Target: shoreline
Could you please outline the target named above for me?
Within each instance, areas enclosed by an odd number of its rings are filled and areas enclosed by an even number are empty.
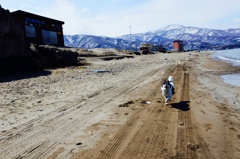
[[[201,69],[202,73],[198,73],[199,83],[205,85],[209,88],[217,92],[217,95],[214,94],[211,97],[216,98],[223,103],[228,102],[229,107],[230,107],[239,111],[240,111],[240,95],[239,90],[240,90],[239,86],[235,85],[231,82],[232,83],[225,82],[223,76],[231,77],[240,74],[240,67],[238,66],[233,66],[232,64],[224,62],[225,61],[220,60],[210,57],[210,56],[215,53],[211,52],[206,54],[202,57],[202,62],[198,63],[197,66]],[[221,98],[220,98],[216,96],[221,94]],[[238,102],[234,101],[236,99]],[[203,81],[205,82],[200,82]]]
[[[235,55],[238,54],[240,55],[240,50],[238,47],[237,49],[233,49],[225,50],[215,51],[214,54],[211,55],[211,57],[224,62],[227,63],[229,63],[233,65],[234,66],[240,66],[240,56],[237,56]],[[237,57],[232,56],[234,55]],[[228,55],[227,53],[228,51]],[[230,57],[229,55],[230,53]],[[226,56],[227,55],[229,56]]]
[[[235,73],[225,74],[221,76],[221,77],[225,83],[230,84],[236,86],[240,86],[240,73],[238,72]],[[234,67],[240,67],[239,60],[240,62],[240,58],[238,61],[238,59],[234,59],[226,58],[218,55],[216,55],[220,53],[217,50],[216,52],[210,55],[209,56],[209,57],[214,59],[225,63],[228,64],[232,65]],[[235,49],[238,50],[240,51],[240,49]]]

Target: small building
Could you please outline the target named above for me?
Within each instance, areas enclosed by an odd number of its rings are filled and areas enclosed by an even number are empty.
[[[141,44],[140,51],[142,54],[146,54],[151,52],[152,50],[153,45],[151,44]]]
[[[20,24],[24,32],[24,34],[26,38],[29,43],[34,43],[40,45],[50,45],[59,46],[63,47],[64,45],[63,29],[62,26],[65,22],[49,18],[34,14],[19,10],[17,11],[11,13],[11,14],[14,19]]]
[[[180,51],[178,52],[184,51],[184,48],[183,41],[179,40],[175,40],[174,42],[173,40],[173,47],[174,51]]]

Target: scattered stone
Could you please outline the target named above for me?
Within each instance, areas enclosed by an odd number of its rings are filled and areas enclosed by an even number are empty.
[[[199,145],[191,144],[191,143],[186,146],[192,151],[195,151],[199,149]]]
[[[147,101],[146,104],[151,104],[151,102],[149,101]]]
[[[82,143],[80,142],[76,144],[77,146],[82,145]]]
[[[180,127],[181,126],[184,126],[184,123],[183,122],[179,122]]]
[[[118,107],[129,107],[130,104],[134,104],[134,102],[133,101],[129,101],[129,102],[119,105]]]

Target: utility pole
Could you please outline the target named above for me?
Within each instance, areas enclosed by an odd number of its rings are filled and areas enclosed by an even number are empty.
[[[130,34],[130,42],[129,46],[130,48],[130,52],[132,50],[131,47],[131,39],[132,41],[131,36],[131,26],[129,26]]]

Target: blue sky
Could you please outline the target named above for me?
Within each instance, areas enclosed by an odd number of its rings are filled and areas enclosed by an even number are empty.
[[[191,26],[207,28],[219,29],[240,28],[240,0],[201,0],[197,1],[193,0],[120,0],[40,0],[42,1],[34,0],[0,0],[0,4],[2,7],[11,11],[22,10],[36,14],[59,20],[64,21],[64,34],[68,35],[81,34],[85,34],[107,36],[113,37],[128,34],[130,31],[129,26],[131,26],[131,33],[141,33],[162,28],[171,24],[178,24],[186,26]]]

